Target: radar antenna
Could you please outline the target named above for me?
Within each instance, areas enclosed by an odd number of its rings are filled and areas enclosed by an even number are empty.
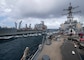
[[[71,14],[75,13],[78,13],[82,11],[78,11],[74,12],[71,10],[78,8],[80,6],[73,7],[70,2],[68,9],[64,9],[63,11],[68,11],[68,13],[62,15],[68,15],[67,18],[69,20],[73,20],[73,15]]]

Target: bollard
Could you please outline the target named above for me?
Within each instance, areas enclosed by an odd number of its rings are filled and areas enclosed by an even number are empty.
[[[29,48],[27,46],[24,51],[24,53],[21,59],[22,60],[26,60],[27,54],[28,56]]]
[[[42,50],[42,44],[39,45],[39,50]]]
[[[51,39],[47,39],[46,41],[46,45],[51,45]]]
[[[50,60],[50,57],[47,55],[43,55],[42,58],[42,60]]]
[[[72,51],[72,54],[75,55],[75,51]]]
[[[74,47],[77,48],[77,46],[74,42]]]

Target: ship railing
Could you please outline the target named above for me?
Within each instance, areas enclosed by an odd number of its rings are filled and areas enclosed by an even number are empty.
[[[42,45],[41,43],[38,47],[38,49],[32,57],[31,59],[29,58],[28,60],[36,60],[38,56],[38,55],[42,50],[44,46],[46,38],[45,40],[45,36],[43,36]]]
[[[22,60],[26,60],[26,58],[28,54],[29,50],[29,47],[26,47],[24,51],[24,53],[21,59]]]
[[[32,57],[31,59],[27,59],[30,60],[36,60],[38,56],[38,55],[42,49],[41,45],[40,44],[38,49]]]

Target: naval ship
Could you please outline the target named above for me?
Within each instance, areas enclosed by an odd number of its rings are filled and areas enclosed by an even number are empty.
[[[79,45],[78,44],[79,38],[78,34],[79,32],[83,32],[82,24],[76,20],[73,19],[73,15],[71,14],[76,13],[76,12],[71,11],[73,10],[78,7],[73,7],[71,4],[71,2],[69,6],[68,9],[64,9],[64,11],[68,11],[68,15],[67,13],[68,17],[67,15],[67,20],[63,23],[60,25],[59,32],[58,33],[54,33],[50,34],[47,33],[47,36],[44,36],[43,40],[42,41],[42,45],[41,43],[38,47],[38,50],[34,53],[36,54],[34,54],[28,58],[26,57],[28,57],[29,47],[26,47],[26,50],[25,48],[24,53],[21,59],[22,60],[83,60],[80,53],[79,54],[80,50],[78,47]],[[77,13],[79,12],[81,11],[77,11]],[[43,34],[45,35],[45,33]],[[45,38],[47,39],[44,39]]]
[[[0,27],[0,40],[4,40],[5,39],[6,40],[7,38],[7,40],[11,38],[13,38],[17,37],[15,38],[20,37],[26,37],[30,35],[33,35],[34,36],[38,33],[39,34],[46,31],[47,30],[47,26],[44,24],[44,20],[43,22],[42,20],[40,24],[36,24],[33,29],[31,26],[31,25],[30,23],[28,27],[26,23],[25,25],[26,26],[22,28],[21,25],[22,21],[20,21],[19,26],[18,28],[16,21],[15,23],[15,27],[13,28],[4,27]]]

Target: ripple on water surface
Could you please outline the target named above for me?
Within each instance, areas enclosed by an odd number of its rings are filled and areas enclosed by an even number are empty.
[[[20,38],[17,38],[16,40],[16,38],[12,40],[8,41],[0,42],[0,60],[20,60],[20,59],[22,56],[25,48],[28,47],[30,48],[30,52],[29,52],[31,56],[32,52],[34,53],[35,52],[34,49],[35,51],[38,47],[38,46],[42,41],[43,36],[32,36],[30,37],[22,38],[24,37]]]

